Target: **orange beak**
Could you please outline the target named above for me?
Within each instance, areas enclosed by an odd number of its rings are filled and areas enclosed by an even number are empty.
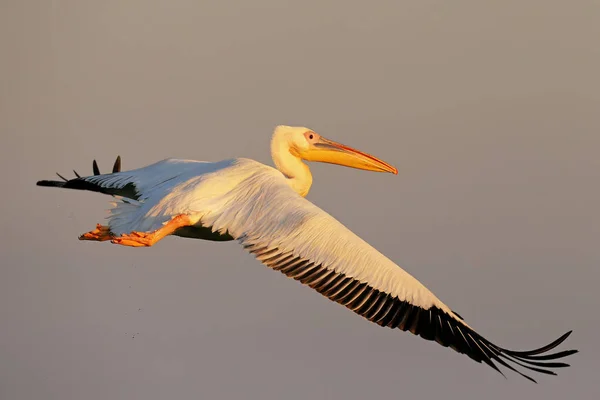
[[[314,143],[308,150],[299,152],[299,157],[307,161],[315,161],[341,165],[364,170],[379,172],[385,172],[397,174],[398,170],[391,165],[373,156],[336,142],[320,137],[318,142]]]

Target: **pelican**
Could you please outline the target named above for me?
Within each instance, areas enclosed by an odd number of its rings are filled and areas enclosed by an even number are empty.
[[[569,366],[555,360],[574,354],[578,350],[568,350],[547,354],[570,336],[571,330],[548,345],[529,351],[510,350],[492,343],[474,330],[461,317],[416,279],[352,232],[330,215],[305,199],[312,185],[312,175],[305,161],[331,163],[369,171],[398,174],[395,167],[373,156],[328,139],[305,127],[278,126],[271,137],[271,153],[276,169],[250,159],[239,158],[215,162],[168,159],[135,170],[121,171],[121,161],[118,157],[111,174],[100,174],[96,161],[93,162],[93,175],[68,180],[58,173],[62,181],[41,180],[36,185],[98,192],[114,196],[117,200],[110,211],[107,226],[97,224],[96,229],[81,235],[79,240],[106,241],[123,246],[150,247],[168,235],[216,241],[236,240],[266,266],[281,272],[382,327],[398,328],[464,354],[479,363],[484,363],[504,375],[496,363],[534,382],[533,378],[520,371],[518,367],[545,374],[557,375],[552,369]]]

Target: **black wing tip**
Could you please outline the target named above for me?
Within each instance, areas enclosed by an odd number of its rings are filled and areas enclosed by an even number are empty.
[[[544,353],[546,353],[551,350],[555,348],[561,344],[574,332],[570,330],[552,342],[546,345],[536,349],[524,351],[518,351],[501,348],[500,349],[508,354],[521,357],[526,357],[526,358]],[[564,357],[578,352],[578,350],[569,350],[565,352],[561,352],[561,356]]]
[[[500,358],[532,371],[548,375],[558,375],[550,368],[562,368],[569,367],[570,364],[559,362],[545,362],[548,361],[566,357],[579,352],[576,350],[566,350],[551,354],[544,354],[554,349],[566,340],[571,335],[572,330],[564,334],[554,341],[547,345],[537,349],[528,351],[515,351],[502,348],[493,344],[481,337],[479,339],[494,353],[492,358],[504,366],[518,373],[532,382],[537,383],[534,379],[510,366]]]
[[[64,186],[66,182],[59,181],[45,180],[41,180],[36,183],[36,186],[49,187],[64,187]]]
[[[122,156],[118,155],[114,163],[112,172],[114,173],[121,172],[121,157]]]
[[[567,350],[549,353],[561,344],[572,334],[572,330],[568,331],[552,342],[542,347],[533,350],[523,351],[516,351],[503,348],[491,342],[463,323],[459,315],[453,316],[435,308],[430,313],[430,318],[423,318],[427,322],[436,321],[435,334],[435,340],[441,344],[467,356],[480,363],[485,363],[506,378],[505,374],[497,367],[504,367],[532,382],[537,383],[535,379],[519,370],[522,368],[537,373],[549,375],[558,375],[553,369],[569,367],[568,363],[554,361],[579,352],[576,350]],[[419,335],[427,339],[430,335],[424,335],[419,331]]]
[[[65,182],[57,181],[45,180],[41,180],[36,183],[37,186],[54,187],[64,187],[66,182],[72,181],[74,179],[68,179],[59,173],[55,172],[57,176]],[[116,173],[121,172],[121,157],[122,156],[118,155],[115,161],[113,166],[112,173]],[[93,173],[94,176],[101,175],[97,162],[94,158],[92,165]],[[75,170],[73,170],[76,177],[75,179],[82,179],[81,175]]]

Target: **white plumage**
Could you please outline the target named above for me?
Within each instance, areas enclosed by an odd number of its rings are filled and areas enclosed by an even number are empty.
[[[558,346],[570,333],[539,349],[523,352],[507,350],[495,345],[479,335],[455,313],[417,280],[348,229],[334,218],[304,198],[310,188],[312,176],[303,160],[333,163],[374,171],[398,173],[394,167],[372,156],[323,138],[307,128],[281,126],[276,128],[271,144],[273,159],[278,169],[244,158],[213,162],[169,159],[138,169],[120,172],[120,158],[111,174],[100,174],[94,161],[95,175],[66,181],[40,181],[37,185],[89,190],[115,195],[118,199],[111,210],[107,227],[100,226],[79,238],[89,240],[110,240],[114,243],[133,246],[150,246],[168,234],[211,240],[237,240],[266,265],[308,285],[322,294],[380,325],[409,331],[466,354],[476,361],[486,363],[497,370],[494,361],[519,373],[507,361],[540,373],[555,374],[547,368],[563,367],[567,364],[548,361],[576,353],[572,350],[551,354],[540,355]]]

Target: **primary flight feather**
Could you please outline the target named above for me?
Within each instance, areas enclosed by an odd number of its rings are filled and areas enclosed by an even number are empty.
[[[556,375],[552,369],[569,366],[555,360],[578,352],[570,350],[547,354],[569,337],[570,331],[550,344],[531,351],[517,351],[505,349],[485,339],[416,279],[352,232],[334,218],[304,198],[310,190],[313,176],[303,160],[331,163],[365,170],[397,174],[396,168],[373,156],[324,138],[308,128],[300,127],[278,126],[271,137],[271,152],[276,169],[252,160],[243,158],[214,162],[169,159],[135,170],[121,171],[121,161],[118,157],[111,174],[101,174],[95,160],[93,164],[94,175],[67,180],[59,174],[63,181],[40,180],[36,185],[95,191],[117,197],[106,227],[98,224],[95,229],[80,236],[81,240],[105,241],[126,246],[141,247],[152,246],[167,235],[218,241],[237,240],[262,263],[295,279],[380,326],[401,329],[451,348],[491,367],[500,372],[497,363],[535,382],[531,377],[518,370],[516,366],[541,373]]]

